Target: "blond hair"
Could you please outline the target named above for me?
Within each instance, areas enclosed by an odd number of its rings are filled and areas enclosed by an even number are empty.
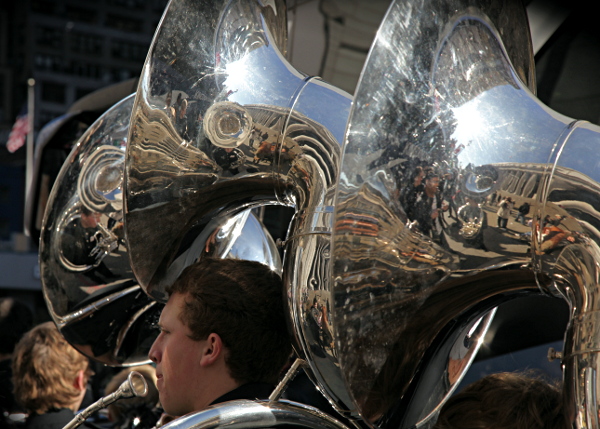
[[[91,375],[88,359],[67,343],[56,327],[52,322],[47,322],[35,327],[26,333],[16,346],[13,361],[13,375],[14,393],[18,402],[30,413],[42,414],[53,408],[67,408],[72,406],[82,394],[73,384],[79,370],[85,370],[88,376]]]

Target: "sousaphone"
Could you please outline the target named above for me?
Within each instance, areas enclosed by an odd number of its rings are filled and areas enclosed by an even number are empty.
[[[358,86],[346,134],[335,209],[332,252],[334,284],[334,322],[340,347],[340,361],[352,396],[365,414],[387,427],[410,427],[421,418],[419,405],[429,400],[430,394],[453,379],[464,363],[460,354],[447,354],[438,341],[502,301],[533,293],[567,300],[571,314],[561,358],[564,371],[564,404],[576,428],[598,428],[598,313],[599,219],[598,210],[600,176],[595,164],[600,143],[599,127],[552,112],[535,97],[531,48],[524,8],[515,1],[394,1],[379,30]],[[438,236],[423,234],[414,207],[399,204],[396,195],[412,181],[411,175],[416,166],[432,167],[460,194],[478,202],[486,217],[481,230],[483,247],[472,247],[446,212]],[[532,234],[529,244],[513,239],[506,230],[496,227],[497,197],[531,203],[531,227],[512,226]],[[378,234],[355,234],[359,218]],[[430,377],[432,367],[441,362],[449,363],[441,377]]]
[[[421,329],[440,314],[419,314],[421,288],[451,279],[458,256],[417,231],[409,235],[397,201],[391,201],[394,180],[387,170],[404,163],[409,154],[424,153],[424,160],[440,162],[442,152],[419,148],[418,133],[433,129],[435,121],[416,125],[412,150],[392,159],[383,147],[341,151],[345,140],[356,134],[358,140],[381,138],[380,145],[387,144],[386,136],[404,131],[392,127],[409,102],[372,120],[384,129],[363,122],[357,130],[358,117],[350,113],[363,106],[381,107],[382,95],[370,101],[365,93],[356,99],[317,78],[304,75],[285,61],[286,11],[282,1],[231,1],[173,0],[167,6],[144,66],[132,113],[125,171],[125,228],[133,271],[142,288],[157,301],[168,299],[164,289],[179,276],[206,225],[213,219],[227,218],[247,208],[273,204],[295,207],[285,244],[283,276],[296,352],[308,362],[311,377],[341,415],[356,425],[409,427],[430,421],[443,400],[455,389],[475,355],[498,300],[488,300],[474,312],[450,312],[429,332],[407,329],[407,317],[422,318]],[[525,11],[503,2],[503,7],[456,4],[445,20],[474,10],[503,32],[517,23],[523,25],[511,33],[510,60],[529,84],[533,66]],[[376,43],[385,44],[395,30],[398,34],[412,24],[405,12],[398,15],[394,6],[388,14]],[[439,37],[440,28],[434,27],[422,34],[424,40],[395,44],[393,48],[410,56],[411,49],[436,44],[423,36]],[[358,208],[348,204],[359,199],[352,194],[381,179],[389,186],[376,188]],[[409,271],[391,263],[387,278],[380,278],[378,265],[400,257],[414,260]],[[432,94],[423,73],[404,84],[407,96],[414,90]],[[373,76],[412,72],[396,66],[391,54]],[[186,418],[186,425],[202,426],[209,412]],[[379,88],[383,94],[396,88],[389,83]],[[418,50],[423,62],[432,51]],[[234,412],[226,414],[236,423],[241,421]],[[525,273],[523,281],[531,282],[535,275]],[[396,300],[399,284],[402,292],[399,304]],[[279,421],[274,417],[263,425]]]
[[[114,366],[131,366],[149,362],[148,351],[158,333],[155,326],[163,305],[149,297],[140,287],[131,270],[128,254],[128,241],[123,230],[123,205],[122,192],[125,152],[134,97],[130,95],[109,109],[82,135],[61,169],[49,198],[40,239],[40,268],[44,297],[51,317],[66,340],[82,353],[99,362]],[[244,211],[229,219],[212,222],[205,231],[203,245],[195,249],[195,257],[234,257],[259,261],[281,272],[281,262],[278,250],[272,238],[260,221],[249,211]]]

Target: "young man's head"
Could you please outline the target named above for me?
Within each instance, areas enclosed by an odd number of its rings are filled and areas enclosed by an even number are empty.
[[[13,359],[13,379],[15,396],[17,400],[29,413],[40,414],[46,413],[50,408],[68,408],[74,411],[78,409],[84,396],[88,380],[92,373],[89,367],[89,362],[87,358],[69,345],[52,322],[47,322],[35,327],[25,334],[15,347]]]
[[[427,171],[425,178],[425,190],[429,193],[434,193],[438,191],[440,180],[439,174],[437,173],[432,169],[431,169]]]
[[[220,396],[247,382],[262,382],[275,383],[291,352],[291,343],[284,314],[282,283],[280,277],[266,266],[256,262],[240,260],[205,258],[187,268],[169,290],[170,297],[161,315],[159,324],[161,332],[150,351],[149,356],[156,365],[161,404],[167,414],[178,416],[203,409]]]
[[[421,166],[417,166],[414,171],[413,174],[413,184],[415,187],[421,185],[422,182],[425,177],[426,173],[425,172]]]
[[[513,373],[500,373],[487,376],[473,383],[452,397],[448,401],[442,408],[438,420],[432,429],[491,429],[495,428],[512,429],[567,429],[571,427],[565,415],[560,390],[556,387],[543,380],[525,374]]]

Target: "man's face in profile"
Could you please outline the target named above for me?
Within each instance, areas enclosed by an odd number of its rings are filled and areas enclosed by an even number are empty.
[[[169,299],[161,314],[159,322],[160,333],[149,352],[149,357],[156,365],[157,384],[160,402],[166,413],[172,416],[179,416],[203,409],[207,405],[197,403],[203,380],[203,369],[200,364],[203,348],[207,341],[196,341],[190,338],[191,332],[188,326],[183,323],[180,316],[185,300],[185,295],[175,293]]]

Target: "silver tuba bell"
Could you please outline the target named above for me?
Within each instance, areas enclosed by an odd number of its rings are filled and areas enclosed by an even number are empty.
[[[310,376],[340,414],[356,424],[378,425],[397,409],[385,401],[409,400],[404,391],[380,402],[388,408],[373,414],[351,388],[358,380],[367,389],[377,378],[364,371],[380,364],[385,355],[366,356],[368,349],[361,352],[365,369],[345,368],[340,341],[350,330],[337,320],[359,314],[343,307],[346,297],[336,296],[335,285],[341,275],[333,270],[331,246],[336,193],[345,176],[341,176],[342,144],[353,100],[349,95],[317,78],[303,75],[284,59],[286,11],[282,1],[245,1],[174,0],[169,3],[154,37],[141,77],[132,113],[125,166],[125,232],[128,239],[132,270],[143,289],[156,300],[166,300],[165,288],[184,270],[179,261],[185,258],[211,218],[227,218],[245,209],[267,205],[283,205],[295,208],[285,243],[283,275],[296,351],[308,364]],[[439,405],[457,386],[476,353],[492,316],[484,313],[455,323],[442,339],[427,378],[437,380],[449,372],[453,375],[429,390],[429,400],[412,403],[411,425],[430,419]],[[356,217],[343,223],[347,229],[359,229],[376,237],[380,235],[371,218],[355,211]],[[322,329],[312,329],[311,320],[317,311]],[[366,288],[361,303],[374,301]],[[367,254],[361,261],[368,267],[372,262]],[[361,273],[352,280],[360,284],[364,277]]]
[[[285,61],[286,31],[285,5],[280,1],[246,1],[171,0],[157,29],[131,110],[126,148],[123,203],[124,230],[134,278],[152,300],[165,301],[165,290],[204,245],[216,219],[229,219],[245,210],[271,204],[295,207],[286,240],[283,273],[296,352],[307,361],[312,379],[351,425],[392,429],[431,425],[441,406],[456,387],[475,356],[497,304],[526,295],[546,295],[566,300],[572,310],[562,358],[564,369],[564,401],[576,428],[598,428],[599,322],[595,321],[600,259],[600,218],[597,207],[600,178],[593,162],[600,146],[599,127],[554,113],[535,97],[533,55],[525,10],[518,0],[400,0],[392,2],[370,51],[354,98],[317,78],[305,76]],[[340,423],[306,406],[274,400],[224,404],[170,422],[168,428],[279,425],[342,427]],[[415,168],[426,167],[435,178],[479,204],[485,218],[466,236],[444,210],[422,213],[423,202],[401,198],[411,184]],[[489,203],[492,194],[530,203],[533,215],[529,243],[504,244],[505,232],[496,225],[496,208]],[[323,329],[315,331],[309,327],[313,311],[318,311]]]
[[[99,118],[80,138],[62,168],[50,195],[40,239],[40,267],[44,295],[50,315],[65,339],[83,354],[99,362],[114,366],[131,366],[149,362],[148,352],[157,333],[154,327],[163,305],[150,298],[140,287],[131,270],[128,254],[128,241],[123,230],[123,183],[125,152],[130,117],[134,99],[131,95],[113,106]],[[255,215],[246,210],[231,218],[212,221],[198,242],[192,257],[199,258],[206,255],[219,258],[234,257],[259,261],[280,272],[281,262],[278,250],[271,236]]]
[[[564,399],[568,414],[577,428],[598,428],[598,328],[597,315],[599,219],[596,204],[600,179],[594,165],[600,143],[599,127],[568,118],[548,109],[535,96],[532,54],[525,11],[518,1],[432,1],[396,1],[391,6],[372,47],[356,93],[345,140],[341,173],[335,208],[332,252],[335,302],[334,321],[339,337],[341,363],[353,396],[370,414],[384,417],[391,427],[409,427],[416,419],[412,402],[427,401],[432,387],[427,377],[440,336],[448,335],[448,326],[464,323],[504,300],[535,293],[565,299],[572,310],[562,357],[564,372]],[[472,249],[446,215],[437,236],[412,227],[417,216],[412,208],[398,203],[394,196],[406,184],[413,169],[420,164],[433,167],[464,195],[481,202],[487,220],[482,239],[486,249]],[[495,228],[497,206],[489,203],[492,195],[532,204],[533,219],[530,243],[512,243],[503,228]],[[357,237],[350,228],[343,227],[357,218],[366,219],[378,235]],[[402,398],[396,413],[385,414],[395,406],[390,398]],[[398,169],[391,165],[396,159],[403,162]],[[440,382],[454,377],[450,370]]]

